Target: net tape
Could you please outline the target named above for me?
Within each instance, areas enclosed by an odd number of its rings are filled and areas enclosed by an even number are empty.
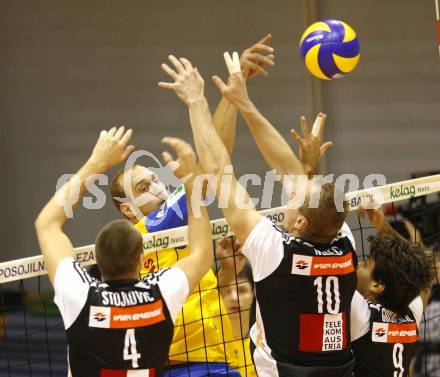
[[[379,201],[385,204],[410,199],[417,197],[440,192],[440,174],[398,182],[351,192],[345,194],[345,199],[349,205],[349,211],[357,210],[363,198],[375,197],[376,199],[381,196],[384,199]],[[0,284],[43,275],[47,274],[44,262],[44,257],[41,255],[0,263]],[[187,226],[143,235],[143,241],[144,253],[149,253],[183,246],[188,244],[187,233]],[[94,252],[94,244],[75,248],[76,258],[83,266],[91,265],[96,263]],[[211,221],[213,239],[217,239],[228,236],[233,235],[229,227],[225,218]],[[262,215],[266,216],[272,221],[278,224],[283,222],[285,207],[278,207],[260,211]]]

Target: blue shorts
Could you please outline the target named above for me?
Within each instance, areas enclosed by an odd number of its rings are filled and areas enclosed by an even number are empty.
[[[215,362],[211,362],[209,363],[191,363],[181,367],[177,365],[175,367],[168,369],[164,372],[164,377],[207,377],[205,376],[214,377],[241,377],[240,373],[234,369],[231,368],[227,363]]]

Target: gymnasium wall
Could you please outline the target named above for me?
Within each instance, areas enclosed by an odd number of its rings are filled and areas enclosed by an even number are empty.
[[[277,64],[270,72],[270,77],[253,79],[249,86],[250,94],[260,109],[287,138],[290,127],[299,127],[299,116],[307,112],[307,76],[297,49],[298,40],[305,26],[304,1],[225,1],[199,0],[187,2],[173,1],[43,1],[0,0],[0,80],[1,92],[2,224],[0,261],[35,255],[38,251],[32,223],[42,206],[54,192],[57,179],[63,174],[72,173],[85,161],[101,129],[123,124],[135,130],[134,144],[159,156],[163,148],[159,140],[166,135],[191,139],[186,108],[173,93],[158,89],[157,81],[168,79],[159,67],[169,53],[187,57],[195,63],[205,78],[207,94],[213,111],[220,97],[208,78],[213,74],[227,75],[221,54],[226,50],[243,49],[269,32],[273,33]],[[362,52],[361,64],[353,75],[345,79],[322,83],[322,110],[328,113],[328,137],[335,142],[334,150],[328,154],[328,170],[337,174],[356,173],[362,178],[369,173],[383,173],[390,182],[408,178],[411,171],[439,168],[440,62],[436,40],[434,3],[430,1],[318,1],[318,18],[339,18],[351,24],[359,34]],[[94,236],[101,225],[118,216],[109,200],[103,210],[80,210],[66,228],[77,246],[93,242]],[[254,172],[263,176],[267,169],[242,120],[237,130],[237,143],[233,158],[238,174]],[[262,190],[251,189],[255,196]],[[280,205],[276,197],[272,205]]]

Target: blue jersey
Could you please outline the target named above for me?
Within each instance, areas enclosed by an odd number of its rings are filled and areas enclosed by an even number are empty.
[[[185,190],[183,185],[180,185],[167,199],[158,209],[152,212],[144,218],[144,223],[147,233],[151,233],[183,226],[188,225],[188,215]]]

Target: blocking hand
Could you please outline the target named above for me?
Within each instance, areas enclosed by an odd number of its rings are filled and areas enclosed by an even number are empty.
[[[167,64],[163,63],[161,67],[174,81],[174,83],[164,82],[159,82],[158,84],[161,88],[174,90],[177,95],[187,106],[192,103],[204,98],[204,81],[196,68],[194,68],[189,60],[185,58],[178,59],[170,54],[169,59],[174,66],[174,69],[170,68]]]
[[[114,127],[107,131],[101,131],[100,137],[98,139],[91,155],[89,161],[99,166],[103,171],[119,164],[127,158],[129,154],[133,152],[135,146],[131,145],[127,145],[131,138],[133,133],[134,132],[130,129],[126,131],[124,125],[118,128]]]

